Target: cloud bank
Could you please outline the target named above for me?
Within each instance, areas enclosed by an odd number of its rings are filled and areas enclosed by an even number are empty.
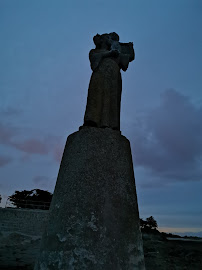
[[[5,156],[0,156],[0,167],[2,167],[6,165],[12,161],[12,158]]]
[[[202,179],[202,170],[201,166],[202,158],[202,107],[198,107],[191,102],[190,98],[179,93],[173,89],[169,89],[164,92],[162,96],[162,101],[159,107],[156,108],[145,114],[138,122],[135,127],[134,138],[134,157],[136,165],[142,166],[154,176],[159,179],[164,178],[180,181],[198,181]]]
[[[12,125],[7,125],[1,121],[0,124],[0,144],[4,146],[8,146],[10,147],[18,150],[29,155],[37,154],[42,155],[47,155],[50,153],[55,161],[57,162],[61,160],[62,150],[63,145],[61,142],[61,137],[57,136],[40,134],[41,135],[31,134],[33,133],[28,130],[26,132]],[[4,158],[4,162],[2,156],[2,161],[0,161],[0,166],[6,164],[6,159],[8,162],[11,161]],[[25,139],[23,135],[24,133],[26,134],[26,138]]]

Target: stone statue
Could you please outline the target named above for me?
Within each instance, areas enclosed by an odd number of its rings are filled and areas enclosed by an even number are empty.
[[[104,128],[107,127],[111,128],[115,130],[120,130],[120,109],[122,86],[122,82],[120,70],[126,71],[130,62],[134,60],[135,56],[133,47],[133,43],[120,43],[118,34],[114,32],[109,34],[96,35],[93,39],[96,48],[90,51],[89,56],[91,67],[93,71],[90,82],[88,92],[87,104],[84,119],[84,126],[91,126]]]
[[[121,90],[122,86],[120,69],[126,71],[130,62],[134,59],[133,43],[119,43],[119,36],[115,33],[97,35],[93,38],[96,48],[90,51],[89,57],[93,72],[91,78],[88,93],[88,97],[84,121],[84,127],[68,136],[60,167],[44,233],[42,237],[40,249],[34,270],[89,270],[145,270],[143,247],[139,221],[139,214],[130,143],[126,137],[116,130],[120,130],[120,112]]]

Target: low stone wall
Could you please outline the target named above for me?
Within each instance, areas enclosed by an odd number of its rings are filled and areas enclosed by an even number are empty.
[[[49,210],[36,210],[26,209],[4,208],[0,208],[0,232],[16,232],[24,234],[26,234],[34,236],[41,236],[45,226],[47,219]]]

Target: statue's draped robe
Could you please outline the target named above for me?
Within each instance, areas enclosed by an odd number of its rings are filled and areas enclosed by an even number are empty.
[[[88,96],[86,110],[84,118],[84,123],[94,123],[98,127],[109,127],[115,129],[120,130],[120,108],[122,85],[122,81],[121,77],[120,68],[115,59],[111,58],[103,58],[100,62],[96,69],[93,71],[90,82],[88,92]]]

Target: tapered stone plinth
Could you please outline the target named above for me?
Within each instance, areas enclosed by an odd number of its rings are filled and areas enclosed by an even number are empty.
[[[47,228],[43,236],[40,254],[34,270],[74,270],[109,270],[117,270],[121,269],[126,270],[141,270],[145,269],[141,234],[139,227],[139,218],[135,183],[131,153],[129,141],[117,131],[108,128],[104,129],[90,127],[86,127],[68,137],[63,156],[55,189],[50,211]]]

